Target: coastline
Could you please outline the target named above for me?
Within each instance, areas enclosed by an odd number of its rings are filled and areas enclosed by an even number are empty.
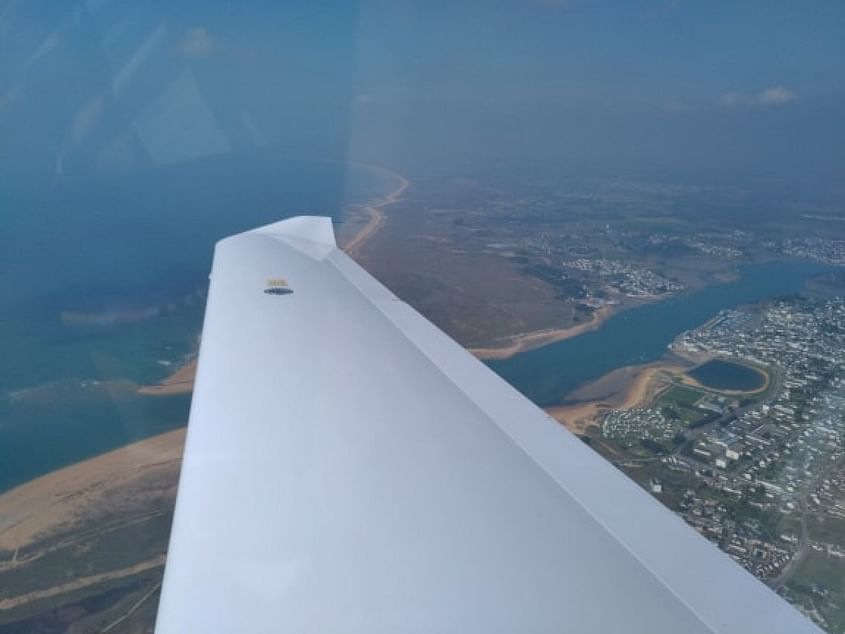
[[[55,470],[0,494],[0,573],[17,574],[16,570],[73,544],[77,534],[93,522],[113,522],[113,516],[124,507],[131,517],[140,508],[147,509],[139,521],[164,514],[173,508],[187,429],[182,427],[122,447]],[[164,562],[164,553],[155,555],[124,568],[107,570],[80,577],[71,583],[48,586],[16,596],[4,597],[0,608],[11,609],[81,589],[119,580],[160,568]],[[398,186],[384,197],[363,206],[370,218],[345,246],[347,252],[355,256],[386,222],[384,209],[399,200],[411,183],[405,177],[381,168],[367,166],[386,172],[398,179]],[[198,356],[194,356],[157,384],[137,386],[137,394],[153,398],[193,392]]]
[[[683,374],[689,369],[687,365],[668,359],[640,366],[629,366],[617,369],[575,390],[567,397],[573,403],[546,408],[546,412],[572,432],[578,435],[584,435],[590,426],[595,425],[600,414],[610,409],[630,409],[647,406],[661,390],[678,376]]]
[[[20,485],[0,495],[0,552],[7,551],[13,553],[11,560],[0,560],[0,569],[25,563],[32,555],[18,557],[18,550],[72,524],[79,518],[97,507],[100,502],[105,502],[110,491],[126,487],[138,488],[148,478],[161,478],[175,489],[186,432],[186,428],[180,428],[120,448],[59,469]]]
[[[157,384],[140,386],[137,390],[137,394],[148,396],[165,396],[169,395],[190,393],[193,389],[197,366],[197,356],[193,356],[188,362],[181,366],[173,373]]]
[[[468,351],[481,360],[502,360],[510,358],[518,354],[553,343],[571,338],[597,329],[618,311],[607,305],[596,310],[588,322],[581,323],[565,328],[540,330],[522,334],[507,338],[506,342],[499,346],[468,348]]]
[[[381,198],[373,202],[369,202],[362,208],[370,215],[367,223],[341,247],[349,255],[353,257],[360,255],[361,248],[384,226],[386,221],[385,208],[399,201],[405,191],[411,184],[409,179],[398,173],[383,167],[360,164],[365,168],[384,173],[398,180],[397,187]],[[139,395],[152,396],[164,396],[189,393],[193,390],[198,358],[196,355],[171,374],[156,384],[140,386],[137,391]]]
[[[143,592],[145,601],[159,585],[165,561],[170,523],[175,501],[186,431],[182,428],[155,436],[59,469],[0,494],[0,587],[0,611],[4,618],[1,622],[29,622],[31,615],[54,609],[80,609],[80,596],[96,596],[104,592],[120,591],[132,602]]]
[[[186,431],[185,427],[151,437],[48,473],[0,494],[0,550],[11,552],[58,528],[71,522],[87,508],[95,504],[109,491],[135,485],[140,480],[152,474],[168,472],[175,487]],[[370,215],[370,220],[346,245],[347,253],[351,248],[357,252],[384,224],[384,208],[398,201],[411,182],[405,177],[385,169],[367,166],[394,175],[399,181],[399,185],[384,197],[365,206]],[[157,384],[137,386],[138,394],[151,397],[190,393],[193,389],[198,357],[194,356]],[[0,561],[0,568],[10,563]]]
[[[384,197],[374,202],[368,202],[362,208],[368,215],[368,220],[364,226],[341,247],[351,257],[358,257],[362,248],[384,225],[387,219],[383,209],[400,201],[405,191],[410,185],[410,181],[405,176],[385,168],[365,164],[366,168],[384,173],[398,180],[398,186]]]

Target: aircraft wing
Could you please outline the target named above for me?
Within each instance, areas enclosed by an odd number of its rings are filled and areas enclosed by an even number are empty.
[[[329,218],[298,217],[224,239],[216,247],[183,466],[156,630],[158,634],[306,632],[325,633],[470,632],[673,633],[799,633],[819,630],[808,620],[379,283],[336,247]]]

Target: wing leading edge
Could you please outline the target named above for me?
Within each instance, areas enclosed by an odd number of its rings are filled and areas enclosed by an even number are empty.
[[[336,247],[329,218],[299,217],[227,238],[216,247],[184,461],[156,630],[160,634],[192,632],[643,632],[795,633],[818,631],[812,623],[695,532],[375,280]]]

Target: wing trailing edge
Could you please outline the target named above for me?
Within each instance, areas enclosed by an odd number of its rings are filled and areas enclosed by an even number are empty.
[[[819,632],[813,624],[384,287],[336,247],[330,220],[307,217],[287,220],[222,240],[216,247],[184,459],[156,630],[160,634],[195,632],[549,632],[665,634],[792,634]],[[268,283],[291,293],[266,293]]]

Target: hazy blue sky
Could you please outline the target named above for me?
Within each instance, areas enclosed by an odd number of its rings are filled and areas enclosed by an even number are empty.
[[[434,162],[453,164],[478,161],[574,161],[609,169],[632,166],[842,175],[845,153],[845,2],[705,1],[605,2],[583,0],[287,2],[39,2],[10,0],[0,12],[0,161],[35,170],[105,169],[146,160],[156,165],[266,143],[291,154],[333,155],[419,168]]]

